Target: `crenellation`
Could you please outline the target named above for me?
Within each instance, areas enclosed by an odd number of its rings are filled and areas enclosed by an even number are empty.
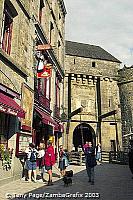
[[[77,74],[76,77],[76,81],[77,83],[81,83],[82,82],[82,78],[80,74]]]

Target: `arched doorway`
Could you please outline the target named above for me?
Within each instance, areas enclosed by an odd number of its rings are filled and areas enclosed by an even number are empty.
[[[91,141],[94,147],[96,144],[96,138],[94,130],[89,124],[85,123],[82,123],[77,126],[76,127],[73,132],[73,144],[75,148],[76,152],[78,150],[76,149],[80,146],[82,147],[85,143],[87,140],[88,142]]]

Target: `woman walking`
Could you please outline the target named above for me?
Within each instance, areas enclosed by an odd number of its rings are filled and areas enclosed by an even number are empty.
[[[47,183],[48,187],[49,186],[53,185],[52,180],[52,167],[55,163],[55,158],[54,149],[52,145],[52,142],[51,141],[47,141],[47,148],[46,148],[44,157],[45,163],[45,168],[47,171],[49,175],[48,185]]]

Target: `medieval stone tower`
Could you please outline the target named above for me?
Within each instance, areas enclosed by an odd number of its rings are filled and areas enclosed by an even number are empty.
[[[66,41],[65,62],[65,69],[64,92],[65,90],[64,99],[64,112],[67,116],[67,121],[66,119],[65,126],[66,134],[64,134],[64,144],[68,150],[72,150],[73,146],[77,149],[77,147],[81,145],[87,141],[92,141],[94,145],[99,142],[102,144],[102,150],[110,151],[111,150],[117,150],[122,147],[121,130],[121,117],[119,95],[119,89],[117,83],[117,72],[119,68],[121,62],[99,46],[97,46],[68,41]],[[79,107],[81,112],[76,113],[76,111]],[[75,115],[72,114],[75,110]]]
[[[121,109],[122,113],[122,132],[123,146],[125,151],[129,149],[128,148],[129,140],[133,139],[133,66],[129,67],[124,66],[124,68],[119,70],[118,72],[119,74],[119,80],[118,84],[120,92]]]

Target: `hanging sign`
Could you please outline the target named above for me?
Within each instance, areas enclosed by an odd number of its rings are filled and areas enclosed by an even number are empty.
[[[42,44],[37,46],[36,45],[36,50],[39,51],[52,49],[51,45],[49,44]]]
[[[41,70],[37,70],[37,78],[44,78],[51,77],[52,73],[52,67],[51,69],[52,65],[51,63],[47,63],[46,66],[45,64]]]

